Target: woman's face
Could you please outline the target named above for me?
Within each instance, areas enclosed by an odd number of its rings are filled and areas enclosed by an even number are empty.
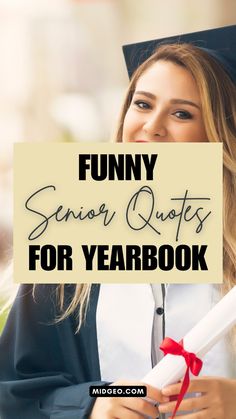
[[[195,81],[189,71],[179,65],[166,61],[160,60],[155,63],[149,68],[145,72],[138,80],[132,101],[124,119],[123,134],[123,142],[207,142],[207,137],[203,121],[199,92]]]

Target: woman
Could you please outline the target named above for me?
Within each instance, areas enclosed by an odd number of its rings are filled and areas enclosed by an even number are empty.
[[[235,241],[236,237],[235,220],[235,207],[236,141],[236,95],[234,83],[218,61],[207,52],[192,45],[184,44],[164,45],[160,46],[154,54],[139,67],[132,78],[123,109],[117,134],[117,141],[138,142],[180,142],[209,141],[216,142],[223,141],[224,149],[224,283],[221,291],[231,288],[236,283],[235,266]],[[234,400],[236,393],[236,375],[234,370],[234,379],[229,380],[218,377],[196,379],[190,384],[189,392],[203,393],[203,397],[191,398],[184,401],[181,406],[181,410],[201,410],[201,417],[211,418],[220,417],[236,417],[236,406]],[[172,396],[180,392],[180,385],[176,385],[162,391],[165,396]],[[159,411],[165,413],[173,412],[174,402],[160,405]],[[193,286],[188,286],[190,290],[189,297],[197,298],[198,303],[203,301],[199,296],[199,301]],[[94,412],[97,405],[104,403],[99,398],[94,407]],[[197,418],[200,412],[185,417]],[[204,294],[209,291],[206,286],[201,289]],[[181,334],[176,337],[181,339]]]
[[[219,298],[221,294],[234,285],[236,276],[235,255],[236,234],[235,230],[236,120],[236,89],[235,84],[220,63],[207,52],[191,45],[177,44],[160,47],[135,73],[129,87],[118,130],[117,141],[147,142],[152,141],[223,141],[224,147],[224,284],[221,290],[211,284],[201,285],[176,285],[165,286],[144,284],[59,286],[37,286],[32,297],[32,287],[23,286],[15,302],[0,342],[0,411],[2,419],[81,418],[99,419],[156,417],[159,413],[156,406],[138,398],[97,398],[95,402],[88,395],[89,385],[107,383],[124,385],[123,377],[130,380],[129,384],[136,383],[160,357],[156,343],[160,342],[163,326],[167,335],[177,340],[204,315]],[[230,344],[224,339],[207,355],[201,377],[191,381],[188,393],[202,393],[197,397],[190,396],[181,403],[182,418],[234,419],[236,410],[236,363],[232,335]],[[172,412],[175,404],[169,397],[179,393],[180,385],[176,384],[160,391],[147,385],[147,396],[159,404],[159,412],[164,413]],[[162,317],[165,309],[165,323]],[[191,306],[186,306],[191,298]],[[55,317],[60,320],[55,323]]]

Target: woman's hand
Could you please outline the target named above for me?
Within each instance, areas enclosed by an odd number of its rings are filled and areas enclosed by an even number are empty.
[[[158,409],[155,405],[139,397],[99,397],[97,398],[89,419],[142,419],[145,415],[155,419],[159,416]],[[145,385],[147,389],[147,397],[155,402],[164,402],[169,400],[169,398],[162,395],[160,391],[153,387],[147,384],[139,382],[133,382],[117,381],[112,384],[112,386],[136,386]]]
[[[200,377],[195,379],[191,380],[188,390],[188,393],[201,393],[201,395],[184,399],[180,405],[178,411],[189,411],[196,410],[195,413],[184,414],[178,417],[178,419],[236,419],[236,380],[225,379],[218,377]],[[162,394],[170,397],[179,394],[182,382],[162,389]],[[175,407],[176,401],[162,404],[159,407],[160,413],[172,413]]]

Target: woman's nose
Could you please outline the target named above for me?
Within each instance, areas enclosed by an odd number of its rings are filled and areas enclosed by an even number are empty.
[[[165,123],[164,118],[163,118],[159,115],[153,115],[148,118],[148,120],[144,123],[143,128],[144,132],[150,136],[153,142],[154,141],[160,141],[160,139],[154,137],[166,137],[167,133],[167,128],[166,130]]]

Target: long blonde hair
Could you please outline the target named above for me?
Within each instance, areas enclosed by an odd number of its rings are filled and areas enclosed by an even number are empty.
[[[190,44],[174,44],[160,46],[153,55],[138,68],[133,76],[128,89],[122,109],[115,138],[115,141],[122,142],[124,118],[131,103],[136,86],[138,80],[147,69],[158,60],[162,60],[169,61],[186,68],[193,76],[197,84],[201,100],[203,118],[208,140],[211,142],[223,142],[223,162],[224,166],[223,175],[223,187],[224,191],[223,206],[224,221],[223,226],[223,260],[224,282],[222,288],[223,293],[227,292],[236,282],[236,180],[236,86],[224,70],[219,62],[212,57],[205,51]],[[59,285],[57,290],[59,303],[62,314],[59,320],[63,320],[79,308],[78,316],[79,318],[78,331],[83,321],[88,306],[91,286],[87,284],[77,284],[75,292],[68,307],[63,312],[64,302],[64,285]]]

